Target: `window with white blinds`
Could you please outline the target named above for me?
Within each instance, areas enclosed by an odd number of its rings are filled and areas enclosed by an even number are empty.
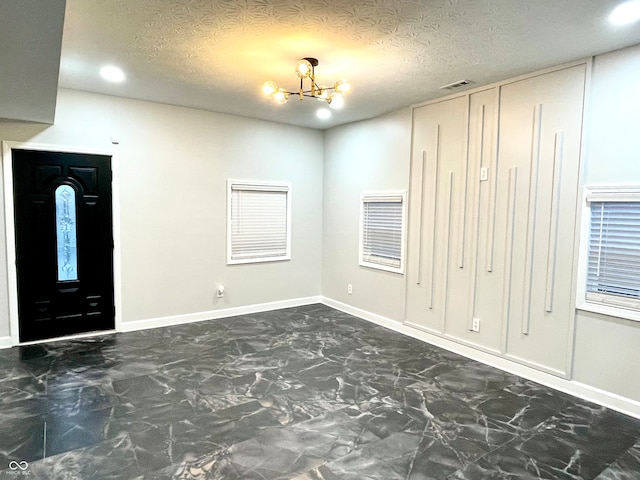
[[[405,222],[405,192],[395,192],[391,193],[365,193],[361,195],[360,259],[359,265],[370,267],[403,274],[404,264]]]
[[[290,184],[262,183],[255,183],[235,181],[228,181],[228,231],[227,264],[289,260],[291,257],[291,188]]]
[[[590,213],[588,248],[588,259],[586,285],[586,301],[596,303],[634,310],[640,310],[640,189],[636,192],[626,189],[622,191],[613,191],[600,190],[586,195]]]

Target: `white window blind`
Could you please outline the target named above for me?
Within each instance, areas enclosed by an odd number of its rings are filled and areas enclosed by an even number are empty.
[[[640,199],[625,195],[613,196],[609,194],[606,198],[596,195],[587,198],[590,204],[590,214],[586,292],[587,301],[636,310],[640,310]]]
[[[393,194],[363,194],[361,200],[360,265],[378,268],[399,273],[403,271],[405,216],[405,194],[401,193]]]
[[[290,259],[290,186],[285,184],[262,184],[230,181],[229,186],[229,201],[228,263],[242,263],[284,260]]]

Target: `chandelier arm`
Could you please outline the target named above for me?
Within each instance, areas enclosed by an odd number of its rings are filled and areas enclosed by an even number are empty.
[[[285,91],[283,92],[292,95],[297,95],[300,93],[299,90],[297,91]],[[305,96],[311,96],[312,90],[303,90],[304,97]],[[322,88],[322,90],[331,91],[329,90],[333,91],[336,89],[333,87],[325,87],[327,88]],[[316,87],[317,90],[320,90],[320,87]]]

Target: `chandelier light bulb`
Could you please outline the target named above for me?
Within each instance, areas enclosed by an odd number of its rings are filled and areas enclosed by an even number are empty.
[[[296,72],[299,78],[306,78],[310,76],[313,68],[311,64],[308,60],[304,59],[301,60],[296,63]]]
[[[334,88],[335,91],[343,95],[347,93],[350,89],[350,85],[347,80],[343,79],[335,83]]]
[[[277,104],[284,104],[287,102],[289,95],[284,89],[280,88],[272,94],[274,99]]]
[[[329,105],[330,108],[335,109],[339,109],[343,107],[344,105],[344,98],[341,93],[334,92],[329,95],[327,101]]]
[[[266,81],[263,85],[262,89],[263,93],[267,96],[273,95],[278,89],[277,84],[273,81]]]

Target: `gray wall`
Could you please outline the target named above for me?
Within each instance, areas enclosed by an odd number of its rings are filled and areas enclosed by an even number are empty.
[[[360,196],[363,191],[407,190],[409,178],[409,162],[411,135],[411,109],[405,109],[388,115],[328,130],[325,135],[322,292],[324,296],[396,320],[402,320],[404,316],[404,295],[405,281],[403,275],[358,266]],[[353,284],[353,293],[348,295],[347,284]]]
[[[55,125],[45,129],[17,123],[0,123],[0,139],[99,149],[116,149],[119,161],[122,268],[122,319],[128,322],[199,313],[220,309],[320,295],[323,132],[239,117],[60,89]],[[226,266],[226,182],[227,178],[284,181],[292,182],[292,261]],[[0,337],[8,335],[6,256],[3,247],[0,261]],[[226,285],[226,296],[220,300],[214,295],[217,282]],[[4,225],[0,224],[0,246],[4,247]],[[119,145],[111,145],[112,136],[119,137]]]
[[[585,164],[585,185],[610,184],[640,184],[640,45],[596,57],[593,69],[591,100],[588,112],[590,124],[587,130]],[[640,401],[639,367],[640,363],[640,322],[581,311],[577,311],[573,377],[577,381],[630,398]]]

